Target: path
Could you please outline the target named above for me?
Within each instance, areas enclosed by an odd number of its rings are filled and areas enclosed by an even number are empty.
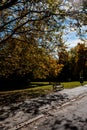
[[[71,101],[67,103],[69,104],[66,104],[60,108],[49,111],[50,112],[46,114],[48,115],[43,116],[45,117],[37,121],[22,128],[21,130],[87,130],[87,86],[82,86],[84,87],[80,87],[70,90],[64,90],[59,93],[68,93],[69,96],[71,100],[69,100]],[[75,97],[77,98],[75,101]],[[78,99],[77,97],[78,95]]]
[[[31,100],[26,100],[17,104],[12,104],[9,106],[3,106],[5,107],[0,106],[1,117],[0,118],[0,130],[40,130],[87,130],[87,85],[79,87],[72,89],[65,89],[59,92],[56,92],[46,96],[47,97],[38,97],[40,98],[29,101]],[[36,109],[39,104],[39,108],[37,112]],[[36,115],[35,113],[36,111]]]

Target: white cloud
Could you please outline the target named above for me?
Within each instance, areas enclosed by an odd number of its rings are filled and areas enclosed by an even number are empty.
[[[82,43],[84,42],[79,39],[72,39],[74,40],[70,40],[65,43],[67,44],[69,48],[75,47],[78,43]]]

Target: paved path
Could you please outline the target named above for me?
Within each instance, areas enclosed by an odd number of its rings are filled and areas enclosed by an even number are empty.
[[[64,90],[53,93],[44,98],[40,98],[30,102],[30,100],[26,100],[17,104],[10,104],[10,106],[0,106],[0,111],[2,115],[1,114],[0,120],[1,118],[0,125],[0,130],[39,130],[87,130],[87,85],[83,86],[82,86],[72,89],[64,89]],[[45,103],[43,102],[47,102],[49,103],[44,106],[39,108],[39,115],[34,116],[34,120],[30,117],[32,117],[32,113],[29,112],[32,112],[28,109],[33,108],[31,109],[32,111],[35,104],[35,108],[38,104]],[[68,94],[68,98],[67,96]]]
[[[87,93],[87,85],[85,85],[83,86],[78,87],[71,89],[65,89],[60,92],[61,94],[66,93],[69,97],[71,99],[76,97],[85,93]]]
[[[61,106],[61,108],[56,109],[52,110],[43,118],[37,121],[22,128],[21,130],[87,130],[87,86],[84,86],[80,87],[72,89],[64,90],[59,93],[65,93],[69,95],[70,99],[71,99],[69,103],[63,106]],[[76,100],[71,100],[74,99],[75,99],[76,97]],[[78,95],[78,99],[77,97]]]

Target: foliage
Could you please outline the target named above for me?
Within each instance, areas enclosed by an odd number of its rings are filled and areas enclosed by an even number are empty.
[[[71,48],[68,52],[68,50],[63,48],[63,52],[62,50],[60,51],[59,52],[59,63],[62,63],[64,66],[61,72],[58,76],[58,79],[61,81],[72,81],[79,80],[80,76],[84,77],[84,80],[86,80],[87,74],[87,46],[86,48],[85,43],[78,43],[78,45],[73,48]]]
[[[0,43],[2,43],[13,37],[17,38],[22,35],[25,34],[26,34],[28,38],[30,35],[34,35],[37,36],[38,34],[38,37],[43,36],[43,34],[47,34],[52,31],[55,30],[55,26],[57,30],[59,27],[59,25],[57,25],[54,17],[53,16],[55,12],[55,8],[54,8],[56,3],[54,2],[55,3],[50,6],[50,1],[43,0],[31,0],[33,1],[28,0],[24,0],[20,1],[21,0],[15,0],[13,4],[12,1],[13,0],[8,1],[6,0],[5,3],[4,1],[0,7],[1,8],[0,15],[1,13],[0,17],[1,21],[0,22],[1,26],[0,27],[1,36],[0,39]],[[51,6],[54,5],[53,7]],[[8,8],[3,8],[6,7]],[[58,6],[58,3],[57,4]],[[7,5],[9,6],[6,6]]]
[[[87,55],[86,57],[87,53],[86,55],[87,51],[87,48],[86,48],[84,43],[78,43],[78,45],[76,47],[72,48],[69,54],[69,60],[71,67],[72,73],[72,77],[77,80],[78,80],[80,76],[84,77],[85,81],[86,79],[86,72],[87,74],[86,70],[87,66],[86,65],[87,60],[86,59]]]
[[[68,60],[68,53],[65,48],[61,49],[65,41],[63,40],[63,36],[68,32],[72,30],[76,31],[82,40],[84,40],[83,37],[85,35],[86,29],[81,27],[86,27],[87,18],[86,14],[87,12],[86,7],[85,0],[79,5],[79,8],[75,8],[78,6],[76,4],[74,7],[72,1],[56,0],[16,0],[12,0],[6,1],[8,0],[2,0],[0,3],[0,77],[11,78],[16,79],[22,77],[25,79],[28,77],[30,79],[43,79],[52,77],[53,78],[57,77],[63,68],[62,74],[63,74],[61,78],[65,78],[65,75],[68,78],[71,73],[67,76],[66,75],[68,69],[69,73],[72,69],[74,66],[72,62],[74,59],[72,58],[73,60]],[[79,66],[79,58],[81,58],[78,52],[78,56],[75,57],[75,65]],[[59,61],[54,58],[56,52],[58,52],[59,56]],[[82,65],[79,68],[78,72],[80,72]],[[76,75],[76,69],[74,72],[75,72]],[[78,65],[77,65],[77,61],[78,61]],[[71,67],[69,66],[72,65]]]
[[[83,0],[81,4],[77,3],[79,4],[79,8],[76,8],[77,4],[76,6],[72,1],[66,0],[68,1],[60,0],[31,0],[14,0],[14,2],[11,0],[2,0],[0,3],[0,44],[2,44],[6,41],[13,37],[17,38],[23,34],[26,34],[27,38],[28,37],[31,35],[38,36],[38,38],[50,40],[49,39],[54,39],[52,40],[55,44],[56,36],[55,39],[49,36],[52,35],[55,36],[55,32],[61,33],[60,32],[60,30],[65,30],[65,26],[64,24],[67,20],[68,24],[68,27],[67,25],[66,30],[70,28],[72,28],[77,31],[80,36],[84,33],[83,29],[80,28],[84,25],[86,25],[87,18],[86,15],[86,2],[87,1]],[[50,31],[50,35],[49,34]],[[48,38],[47,37],[48,34]],[[76,22],[73,22],[74,21]],[[52,45],[52,42],[51,43]]]
[[[83,72],[85,67],[85,44],[78,44],[77,47],[77,52],[76,59],[76,63],[77,67],[76,65],[77,69],[77,74],[78,72],[80,76],[83,76]]]
[[[50,55],[49,54],[43,47],[39,47],[35,44],[34,43],[30,44],[26,42],[25,43],[20,41],[18,41],[15,39],[11,40],[8,41],[10,42],[6,44],[6,46],[1,49],[0,54],[0,77],[10,79],[12,78],[17,80],[18,78],[22,78],[22,80],[29,79],[29,80],[40,79],[45,79],[50,76],[54,76],[53,77],[57,76],[60,72],[63,66],[63,65],[57,63],[56,59],[55,59]],[[30,42],[32,42],[31,40]],[[21,44],[19,43],[21,42]]]

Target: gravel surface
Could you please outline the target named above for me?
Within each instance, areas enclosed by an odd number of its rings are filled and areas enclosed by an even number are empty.
[[[16,103],[12,103],[8,105],[1,105],[0,108],[0,130],[18,130],[18,128],[21,130],[87,130],[87,95],[86,97],[87,91],[87,87],[86,85],[84,86],[72,89],[65,89],[61,91],[56,92],[48,95],[44,95],[38,98],[32,99],[26,99],[25,101],[21,101]],[[43,115],[42,118],[39,118],[33,122],[29,124],[28,124],[31,119],[34,119],[40,116]],[[21,128],[21,124],[25,126],[24,127],[22,126]],[[73,100],[76,99],[75,101]]]
[[[67,106],[62,108],[60,111],[59,109],[50,113],[52,114],[46,117],[41,121],[40,120],[38,124],[38,122],[35,124],[30,125],[24,128],[28,128],[28,129],[29,130],[87,130],[87,95],[84,96],[84,97],[79,100],[78,100],[74,102],[73,102]],[[23,130],[27,130],[27,129],[22,129]]]

